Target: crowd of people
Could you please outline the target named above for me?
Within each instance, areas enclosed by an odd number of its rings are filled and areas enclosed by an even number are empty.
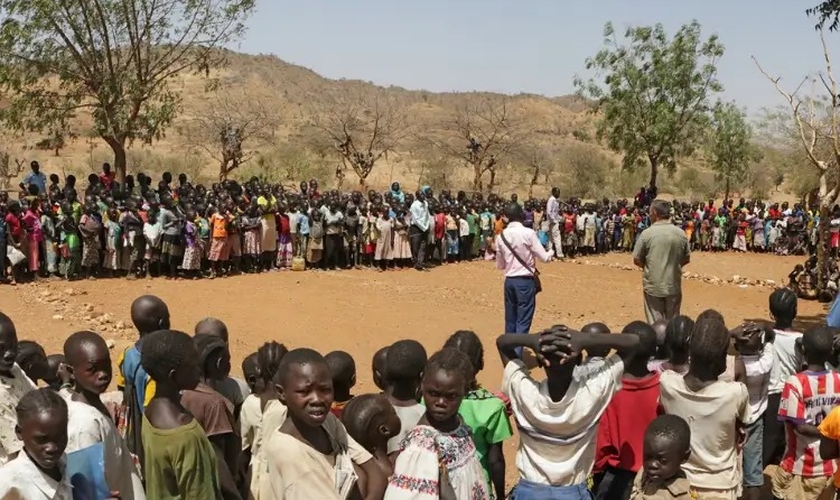
[[[269,341],[241,360],[244,379],[232,378],[228,329],[220,319],[208,318],[196,324],[194,335],[171,330],[169,307],[156,296],[141,296],[132,303],[130,313],[139,338],[119,355],[113,374],[110,350],[101,336],[88,330],[70,334],[61,353],[48,355],[36,342],[20,340],[11,317],[0,315],[0,498],[31,500],[70,500],[79,492],[68,471],[76,471],[107,498],[137,499],[409,499],[484,500],[492,498],[538,499],[761,499],[765,466],[779,464],[771,476],[772,497],[784,500],[815,500],[840,479],[837,466],[840,455],[840,344],[837,330],[822,326],[796,331],[797,297],[790,289],[778,289],[769,296],[769,321],[748,323],[729,329],[718,311],[707,310],[694,320],[683,315],[651,324],[633,320],[614,335],[604,323],[590,323],[576,331],[560,325],[535,334],[503,334],[494,343],[504,369],[499,392],[477,383],[487,354],[479,336],[471,331],[455,331],[442,346],[428,346],[408,338],[380,348],[370,359],[372,378],[380,393],[354,394],[358,363],[346,351],[321,352]],[[515,464],[506,463],[502,444],[514,434],[520,434]],[[509,497],[505,477],[508,468],[515,467],[519,476]],[[106,392],[114,376],[118,386],[117,397]]]
[[[18,200],[0,191],[0,281],[49,277],[76,278],[163,276],[169,278],[200,278],[283,269],[338,269],[365,266],[382,270],[412,268],[425,271],[430,263],[442,264],[494,257],[496,237],[504,227],[502,213],[506,202],[517,201],[524,207],[524,226],[536,230],[542,244],[558,258],[615,251],[631,252],[640,234],[651,225],[648,208],[656,193],[643,189],[634,199],[583,203],[577,199],[562,200],[556,187],[548,199],[519,201],[515,193],[509,200],[493,195],[441,192],[438,196],[428,187],[406,194],[397,182],[387,192],[321,192],[316,180],[301,183],[298,191],[252,179],[242,184],[230,181],[209,186],[192,185],[183,173],[176,180],[167,172],[156,185],[146,174],[129,175],[120,187],[108,163],[81,188],[73,175],[63,179],[42,173],[37,162],[31,162],[31,172],[22,180]],[[816,243],[819,215],[800,207],[743,200],[727,200],[721,205],[674,201],[671,221],[685,231],[692,250],[806,253]],[[840,209],[831,221],[831,247],[840,248]]]

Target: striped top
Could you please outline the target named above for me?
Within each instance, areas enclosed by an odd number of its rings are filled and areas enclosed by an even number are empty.
[[[838,466],[834,460],[824,461],[819,454],[820,438],[805,436],[796,430],[794,426],[806,424],[818,426],[831,410],[840,403],[840,374],[832,371],[804,371],[789,377],[783,388],[778,418],[786,424],[786,447],[784,456],[780,465],[785,472],[806,477],[832,476],[835,472]]]

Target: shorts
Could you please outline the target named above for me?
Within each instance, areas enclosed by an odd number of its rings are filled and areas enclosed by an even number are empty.
[[[763,442],[764,426],[763,418],[759,418],[758,420],[746,428],[747,436],[743,451],[743,483],[744,487],[761,487],[764,485],[763,462]]]
[[[730,489],[726,490],[721,490],[702,488],[696,488],[695,486],[694,491],[695,494],[693,498],[695,500],[738,500],[741,494],[741,488]]]
[[[786,472],[779,466],[773,475],[771,480],[773,497],[784,499],[811,500],[817,500],[826,488],[832,484],[832,478],[828,476],[805,477]]]
[[[229,248],[227,242],[227,238],[213,238],[211,242],[208,256],[208,260],[214,262],[223,261],[227,261],[229,257]]]
[[[241,237],[239,233],[234,234],[228,234],[227,238],[228,256],[231,257],[242,257],[242,250]]]

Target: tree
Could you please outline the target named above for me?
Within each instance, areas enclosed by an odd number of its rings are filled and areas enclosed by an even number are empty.
[[[807,159],[818,179],[817,193],[820,212],[820,220],[818,230],[817,261],[817,288],[820,293],[826,290],[829,272],[829,228],[830,214],[840,195],[840,99],[837,82],[833,74],[831,59],[823,30],[819,28],[825,64],[825,72],[813,77],[805,77],[793,91],[784,90],[780,84],[781,77],[773,77],[765,71],[753,55],[753,60],[761,73],[773,84],[777,91],[787,102],[796,134]],[[815,95],[814,89],[809,94],[802,95],[803,85],[810,80],[814,88],[820,83],[827,94],[822,96]]]
[[[339,183],[343,182],[343,170],[349,167],[357,174],[360,185],[364,185],[377,162],[388,155],[396,153],[396,149],[410,132],[405,106],[384,88],[360,86],[342,89],[335,97],[328,99],[316,115],[313,125],[321,131],[341,160],[342,165],[336,169],[336,178]]]
[[[219,181],[226,180],[231,173],[254,157],[255,148],[273,141],[275,131],[279,124],[276,110],[271,105],[268,97],[231,89],[216,90],[209,99],[208,105],[198,115],[188,122],[184,130],[185,134],[190,141],[203,150],[219,163]]]
[[[0,116],[5,125],[16,130],[47,132],[79,110],[91,112],[95,131],[113,150],[115,171],[120,182],[124,181],[126,170],[126,147],[136,140],[148,143],[161,138],[180,109],[180,94],[171,84],[174,77],[186,71],[199,70],[206,72],[223,62],[224,52],[218,49],[240,38],[244,31],[244,21],[254,9],[254,0],[0,0],[0,86],[10,100]]]
[[[710,166],[715,173],[716,181],[725,183],[725,194],[724,199],[729,199],[731,183],[743,183],[749,173],[749,167],[751,163],[760,159],[758,151],[752,144],[752,130],[746,120],[745,113],[733,103],[728,103],[717,105],[713,113],[710,138],[707,152]]]
[[[603,85],[594,78],[585,81],[578,77],[574,80],[580,96],[594,102],[593,109],[601,114],[597,131],[598,140],[607,140],[609,148],[624,155],[623,167],[630,170],[648,163],[650,170],[650,186],[655,189],[660,167],[674,174],[679,159],[691,155],[702,138],[702,132],[711,110],[710,97],[723,89],[717,78],[717,63],[725,51],[715,34],[702,41],[700,24],[695,21],[683,26],[671,40],[660,23],[652,27],[631,27],[626,30],[624,44],[619,40],[612,24],[607,22],[604,31],[604,48],[586,61],[586,69],[595,71],[598,77],[603,76]]]
[[[816,17],[818,22],[817,28],[821,28],[828,24],[830,31],[836,31],[840,26],[840,0],[828,0],[822,2],[814,7],[806,10],[807,16]]]
[[[14,158],[14,166],[12,166],[12,159],[10,154],[3,150],[0,154],[0,189],[4,190],[9,188],[11,184],[11,180],[15,178],[23,171],[26,164],[25,160]]]
[[[509,114],[507,97],[500,101],[489,97],[470,97],[457,107],[450,121],[445,125],[446,131],[450,136],[449,140],[437,142],[438,148],[452,158],[462,161],[473,170],[473,190],[491,192],[495,186],[496,176],[500,162],[513,153],[521,141],[520,132],[516,123]],[[488,183],[484,183],[485,174],[489,174]]]

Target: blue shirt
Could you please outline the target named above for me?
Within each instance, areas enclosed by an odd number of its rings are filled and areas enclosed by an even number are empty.
[[[35,173],[36,172],[31,172],[24,177],[23,182],[27,186],[31,184],[37,186],[40,194],[46,193],[46,185],[47,179],[45,175],[41,172]]]
[[[299,234],[307,236],[310,234],[310,230],[309,217],[305,214],[301,214],[298,223],[298,230]]]
[[[150,378],[141,365],[141,354],[136,345],[125,351],[124,357],[119,367],[123,378],[126,382],[130,380],[134,383],[135,393],[138,407],[144,412],[145,408],[146,389]]]

